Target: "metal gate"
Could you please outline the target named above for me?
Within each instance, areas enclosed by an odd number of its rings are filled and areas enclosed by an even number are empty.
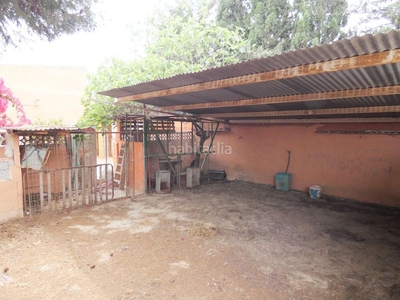
[[[39,214],[68,209],[73,209],[93,205],[120,198],[133,197],[129,183],[130,176],[129,167],[130,143],[126,142],[123,147],[115,145],[113,136],[120,134],[115,132],[87,133],[65,132],[65,129],[60,132],[54,132],[43,134],[34,133],[26,135],[20,135],[21,165],[23,184],[24,210],[27,215]]]

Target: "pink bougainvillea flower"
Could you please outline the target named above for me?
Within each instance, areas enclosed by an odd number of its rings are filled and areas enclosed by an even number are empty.
[[[26,116],[25,112],[21,103],[18,98],[14,97],[11,91],[4,84],[4,80],[0,77],[0,127],[13,126],[21,126],[27,124],[31,124],[31,122]],[[7,115],[6,112],[8,108],[8,103],[10,102],[15,109],[17,113],[18,122],[14,123]]]

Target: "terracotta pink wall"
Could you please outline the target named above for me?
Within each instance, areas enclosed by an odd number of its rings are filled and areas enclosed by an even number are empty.
[[[18,136],[12,135],[6,135],[7,145],[0,147],[0,160],[3,164],[6,163],[9,167],[10,179],[0,180],[0,223],[15,218],[24,216],[23,215],[22,182],[19,159]]]
[[[352,199],[368,202],[400,207],[400,136],[347,134],[317,134],[316,129],[329,130],[366,130],[370,129],[391,130],[400,130],[400,124],[332,124],[330,125],[289,125],[229,126],[232,131],[225,133],[218,133],[214,144],[218,153],[210,156],[210,169],[225,169],[229,179],[239,179],[259,183],[275,185],[275,173],[285,171],[288,157],[287,150],[291,150],[291,160],[288,172],[292,174],[292,189],[307,192],[310,185],[321,185],[323,194]]]

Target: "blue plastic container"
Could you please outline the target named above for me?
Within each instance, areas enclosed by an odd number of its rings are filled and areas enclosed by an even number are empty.
[[[321,196],[321,189],[323,189],[319,186],[317,185],[313,185],[309,187],[309,192],[310,198],[317,199],[319,199]]]
[[[291,178],[292,174],[291,173],[279,172],[280,173],[276,173],[276,190],[282,191],[286,191],[284,192],[290,191],[291,187]]]

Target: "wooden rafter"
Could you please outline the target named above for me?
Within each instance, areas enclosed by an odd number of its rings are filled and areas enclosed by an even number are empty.
[[[376,113],[385,113],[400,112],[400,105],[395,106],[387,106],[365,107],[341,108],[324,109],[302,110],[271,111],[254,112],[232,113],[208,114],[201,116],[208,117],[222,118],[225,119],[238,118],[269,117],[301,116],[324,115],[338,115],[353,114]]]
[[[400,123],[400,118],[326,118],[324,119],[278,119],[248,120],[230,120],[229,123],[231,124],[246,125],[267,124],[310,124],[333,123]]]
[[[277,70],[225,79],[217,80],[184,86],[155,91],[134,95],[119,98],[118,102],[142,100],[151,98],[176,95],[181,94],[200,91],[218,89],[270,81],[304,76],[355,69],[400,62],[400,49],[388,51],[335,60],[293,67]]]
[[[339,99],[363,97],[382,96],[400,94],[400,85],[395,86],[390,86],[371,88],[339,91],[318,93],[297,95],[271,97],[251,99],[225,101],[213,102],[171,106],[163,107],[163,110],[170,111],[180,111],[200,109],[208,109],[230,107],[238,107],[258,105],[263,105],[283,103],[290,103],[312,101],[330,100]]]

